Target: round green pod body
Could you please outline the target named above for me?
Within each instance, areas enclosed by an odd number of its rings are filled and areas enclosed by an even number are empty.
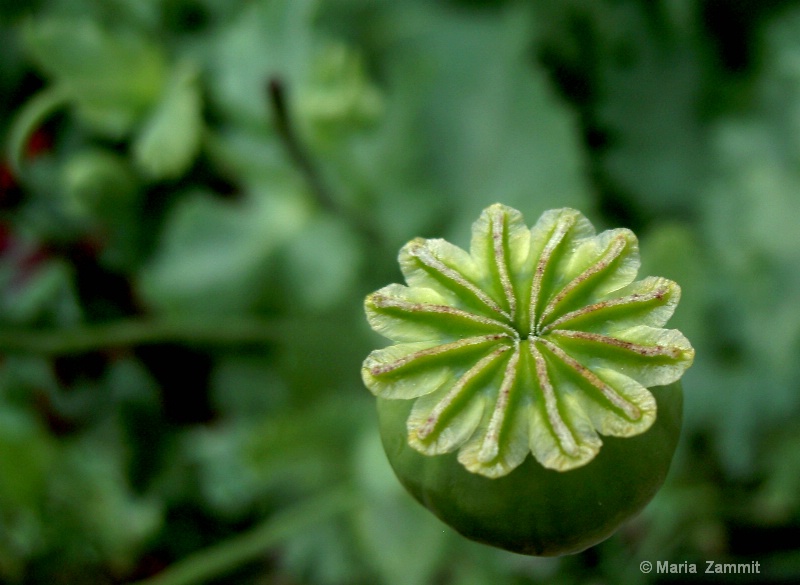
[[[406,423],[412,405],[407,401],[377,399],[382,442],[387,456],[399,480],[414,497],[443,521],[467,538],[518,553],[543,556],[553,556],[580,552],[608,538],[627,520],[639,513],[658,491],[666,478],[679,437],[682,420],[682,389],[679,381],[669,385],[649,389],[657,400],[658,417],[649,430],[637,436],[624,438],[606,437],[599,453],[587,465],[565,472],[547,469],[530,456],[506,476],[490,478],[467,471],[454,453],[435,456],[423,455],[408,445]]]

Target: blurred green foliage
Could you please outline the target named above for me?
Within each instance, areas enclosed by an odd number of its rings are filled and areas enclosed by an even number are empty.
[[[555,0],[491,2],[487,0],[40,0],[24,4],[5,0],[0,3],[0,133],[6,138],[0,177],[0,581],[13,584],[222,583],[442,585],[674,582],[669,575],[640,573],[641,560],[762,562],[759,582],[800,581],[800,18],[800,3],[788,0]],[[362,312],[363,295],[398,278],[397,248],[413,236],[442,236],[463,245],[479,210],[497,201],[519,208],[531,222],[548,207],[577,206],[601,227],[630,226],[641,236],[643,275],[670,276],[683,286],[683,300],[671,324],[687,333],[698,354],[685,378],[685,434],[668,483],[647,510],[610,540],[580,555],[558,559],[521,558],[465,541],[409,499],[391,473],[380,448],[372,402],[359,377],[360,360],[381,341],[367,329]],[[269,83],[282,90],[299,151],[293,152],[266,91]]]

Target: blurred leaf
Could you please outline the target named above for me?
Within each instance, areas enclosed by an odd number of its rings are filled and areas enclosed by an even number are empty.
[[[690,210],[708,170],[708,154],[706,119],[711,113],[706,98],[707,88],[721,72],[712,69],[712,48],[703,28],[703,3],[695,0],[659,0],[651,2],[599,0],[544,0],[542,11],[547,26],[541,29],[541,51],[564,92],[581,106],[585,119],[587,142],[592,149],[594,168],[612,204],[626,214],[651,216],[666,212],[676,215]]]
[[[715,250],[728,269],[738,272],[748,269],[752,264],[768,262],[766,269],[778,268],[777,263],[800,263],[800,236],[795,228],[796,218],[800,216],[800,199],[797,195],[800,172],[797,166],[800,149],[794,151],[787,148],[786,140],[795,138],[783,127],[784,119],[771,120],[766,116],[752,116],[748,118],[723,120],[714,130],[717,175],[709,183],[703,209]],[[800,283],[800,277],[796,277],[791,286]],[[786,273],[784,278],[794,278],[793,273]],[[773,118],[779,112],[769,112]],[[800,85],[800,69],[797,80]]]
[[[55,19],[32,20],[26,30],[25,41],[29,52],[38,65],[72,101],[88,125],[96,131],[110,136],[119,137],[130,131],[145,111],[152,106],[162,89],[165,77],[165,60],[159,47],[131,31],[105,31],[97,22],[87,19]]]
[[[463,239],[474,217],[490,203],[503,202],[534,218],[546,209],[560,206],[588,207],[584,165],[573,115],[556,99],[542,71],[526,56],[532,34],[533,15],[519,6],[501,11],[475,14],[445,10],[420,2],[409,2],[393,7],[391,30],[384,31],[389,39],[388,65],[392,92],[397,92],[398,102],[386,105],[412,110],[404,118],[403,132],[419,153],[413,161],[422,167],[402,169],[413,178],[424,181],[422,193],[435,194],[438,211],[450,221],[449,232]],[[396,217],[415,212],[393,200],[380,210],[382,223],[391,234]],[[380,176],[373,190],[380,193],[383,188]],[[420,191],[420,186],[411,184],[412,193]],[[426,234],[410,233],[407,238]]]
[[[323,44],[315,53],[306,83],[298,88],[296,99],[296,107],[299,120],[308,120],[307,124],[316,131],[312,137],[329,146],[336,138],[370,125],[380,118],[383,112],[383,103],[381,94],[370,82],[367,77],[359,54],[343,43],[330,41]]]
[[[710,558],[720,555],[727,545],[725,541],[725,531],[721,521],[722,498],[718,488],[712,485],[697,483],[680,483],[674,480],[662,490],[647,507],[639,517],[634,520],[629,527],[632,531],[639,531],[640,540],[632,557],[636,562],[632,572],[639,572],[638,562],[642,559],[681,558],[689,553],[706,555]]]
[[[287,247],[285,257],[288,284],[290,288],[290,296],[298,303],[314,311],[326,310],[342,302],[353,289],[363,264],[363,244],[341,220],[325,216],[318,216],[305,226],[292,240]]]
[[[599,126],[610,135],[610,146],[601,158],[604,168],[626,193],[634,198],[646,213],[686,211],[697,196],[698,185],[706,178],[709,158],[706,131],[700,116],[703,66],[702,53],[691,33],[673,29],[665,35],[647,29],[647,21],[639,15],[621,23],[618,53],[625,55],[615,61],[612,50],[600,64],[602,69],[598,74],[602,98],[596,113]]]
[[[58,384],[54,376],[52,365],[48,359],[42,356],[20,355],[7,355],[0,363],[0,402],[7,408],[18,408],[23,409],[30,407],[32,398],[38,392],[50,393],[57,390]]]
[[[118,571],[128,570],[137,557],[137,549],[160,528],[161,510],[157,502],[144,499],[132,493],[124,474],[124,460],[118,438],[111,435],[103,440],[90,436],[63,445],[49,482],[48,495],[51,502],[48,520],[50,536],[58,543],[59,552],[79,564],[84,563],[90,566],[99,562],[108,563]],[[71,500],[77,494],[81,494],[81,506],[77,509]]]
[[[188,193],[172,211],[166,221],[163,239],[154,257],[140,274],[139,289],[147,303],[160,310],[180,314],[229,313],[248,309],[261,297],[267,281],[267,262],[278,247],[296,232],[305,220],[306,210],[291,186],[278,183],[271,185],[269,196],[254,194],[239,202],[222,201],[201,193]]]
[[[141,184],[130,160],[106,149],[88,148],[70,153],[61,170],[64,187],[63,212],[70,220],[75,221],[97,241],[102,264],[106,267],[122,272],[138,264],[142,239],[142,227],[143,203],[141,197]]]
[[[276,132],[266,90],[269,82],[278,82],[285,90],[289,117],[300,142],[322,172],[323,182],[330,188],[333,204],[361,217],[359,206],[366,202],[363,186],[353,161],[355,148],[380,120],[384,111],[382,94],[368,77],[360,52],[344,41],[331,39],[315,26],[319,2],[315,0],[288,1],[279,0],[274,2],[252,2],[214,32],[207,47],[209,102],[222,117],[221,132],[212,135],[209,151],[227,169],[250,179],[285,171],[293,163]],[[242,54],[259,55],[258,59],[241,59]],[[299,176],[303,173],[295,168],[291,172]]]
[[[758,490],[752,512],[756,522],[781,525],[788,524],[800,518],[800,439],[796,425],[787,426],[773,434],[764,446],[764,455],[759,464],[766,478]]]
[[[187,435],[184,444],[186,458],[197,465],[203,494],[212,509],[226,516],[237,517],[263,505],[267,498],[297,498],[340,481],[345,470],[342,464],[359,423],[364,417],[367,400],[344,401],[325,398],[300,410],[283,410],[252,418],[247,422],[237,419],[212,429],[200,429]],[[264,387],[262,392],[271,392],[272,388]]]
[[[125,215],[124,211],[129,208],[138,186],[136,178],[127,161],[118,155],[105,149],[89,149],[75,152],[66,162],[63,169],[64,181],[68,198],[66,205],[76,216],[104,219],[113,218],[118,215]]]
[[[370,563],[380,576],[381,582],[390,585],[423,585],[430,583],[436,571],[447,564],[444,546],[453,530],[436,519],[403,490],[391,469],[382,448],[377,428],[370,425],[367,432],[362,433],[355,452],[356,479],[362,487],[367,505],[361,508],[355,519],[355,526],[360,545]]]
[[[0,405],[0,578],[15,582],[22,576],[24,564],[41,550],[43,543],[41,522],[43,522],[44,501],[53,461],[57,454],[55,444],[30,414],[18,408],[12,408],[4,401]]]
[[[704,324],[708,331],[704,338],[706,360],[699,360],[683,382],[695,391],[687,394],[687,423],[712,429],[725,471],[738,476],[752,473],[758,456],[758,440],[762,429],[780,424],[800,407],[795,381],[800,371],[796,357],[800,344],[800,257],[795,218],[800,217],[800,199],[797,194],[800,177],[796,164],[800,157],[791,122],[793,110],[786,105],[791,96],[800,96],[800,67],[791,67],[798,46],[791,33],[800,29],[799,14],[782,18],[767,30],[764,69],[754,88],[752,103],[742,112],[719,119],[708,132],[712,166],[698,208],[710,256],[706,271],[708,304]],[[698,357],[704,350],[697,344]]]
[[[707,249],[697,237],[694,228],[687,224],[660,222],[640,240],[640,247],[642,263],[639,274],[643,276],[657,275],[676,281],[681,288],[681,297],[677,310],[669,322],[668,326],[679,330],[689,338],[700,354],[716,334],[710,329],[707,315],[713,298],[713,277]]]
[[[216,128],[209,132],[204,142],[209,156],[217,166],[232,176],[240,178],[247,185],[271,181],[286,174],[287,160],[284,147],[267,131],[247,125],[235,125],[231,124]]]
[[[222,357],[218,360],[211,378],[211,394],[216,410],[224,417],[228,417],[238,420],[259,420],[273,412],[285,408],[288,401],[289,390],[284,382],[276,372],[271,362],[262,354],[254,355],[233,355]]]
[[[149,118],[132,144],[134,159],[144,173],[154,179],[174,179],[183,174],[193,161],[199,149],[203,127],[202,114],[202,101],[198,79],[198,72],[189,64],[177,67],[161,101]]]
[[[38,252],[22,242],[17,250],[17,254],[9,254],[0,260],[0,321],[16,324],[37,322],[64,325],[72,325],[81,319],[81,311],[74,285],[71,267],[62,260],[37,258]]]
[[[210,40],[207,47],[210,70],[209,78],[211,98],[229,119],[246,126],[265,126],[268,115],[265,99],[265,83],[273,76],[279,76],[294,91],[303,86],[309,68],[313,62],[314,34],[310,26],[317,0],[277,0],[269,2],[252,2],[233,14],[229,22],[224,23]],[[259,58],[241,58],[246,55],[253,55]]]
[[[353,545],[341,522],[326,522],[322,524],[318,523],[312,529],[296,535],[286,543],[283,553],[282,563],[285,572],[295,578],[323,585],[337,585],[343,583],[355,583],[362,581],[361,576],[362,570]]]
[[[27,392],[27,403],[33,403],[31,395],[38,396],[37,403],[44,405],[42,398],[50,391],[54,381],[43,360],[27,359],[10,359],[2,371],[2,389],[8,395],[0,397],[0,526],[0,577],[11,577],[22,568],[18,564],[34,560],[41,569],[48,565],[60,570],[64,577],[79,577],[101,565],[117,571],[126,571],[137,558],[139,548],[160,526],[161,509],[158,503],[133,494],[125,477],[125,450],[113,421],[109,418],[93,432],[58,440],[49,435],[33,413],[25,411],[23,404],[12,407],[10,401],[18,388]],[[16,561],[10,562],[6,556],[11,551]]]
[[[18,87],[26,71],[25,63],[23,57],[23,48],[17,24],[18,19],[26,8],[17,3],[6,0],[0,0],[0,36],[3,40],[3,66],[0,70],[0,111],[6,112],[11,109],[13,102],[13,89]],[[4,130],[5,123],[1,123],[0,127]]]

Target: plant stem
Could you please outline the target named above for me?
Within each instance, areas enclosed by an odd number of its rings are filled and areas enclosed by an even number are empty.
[[[300,172],[317,202],[321,208],[342,218],[349,223],[369,241],[374,244],[380,244],[381,238],[380,233],[375,230],[370,222],[365,221],[363,217],[352,209],[343,205],[335,198],[325,182],[318,168],[299,138],[292,120],[288,102],[286,86],[280,78],[274,77],[268,81],[268,91],[269,101],[278,135],[292,163]]]
[[[335,214],[339,213],[339,207],[310,156],[299,140],[288,108],[285,85],[280,79],[273,77],[268,84],[268,91],[270,104],[278,134],[284,147],[292,162],[302,174],[318,203],[324,209]]]
[[[282,327],[274,321],[241,318],[176,320],[165,320],[161,321],[132,318],[101,324],[80,326],[73,328],[42,330],[14,330],[0,329],[0,353],[34,353],[54,355],[84,353],[92,350],[135,346],[166,342],[227,344],[248,343],[265,343],[275,341],[279,338]]]
[[[306,530],[311,530],[320,523],[336,515],[354,508],[358,502],[357,494],[348,488],[338,488],[316,498],[279,513],[247,532],[188,556],[154,576],[130,585],[188,585],[205,582],[259,557],[268,550],[290,537]]]
[[[50,87],[37,94],[26,103],[22,107],[12,123],[8,140],[8,157],[13,171],[16,177],[21,177],[24,157],[28,139],[47,117],[67,103],[68,99],[63,91],[55,87]]]

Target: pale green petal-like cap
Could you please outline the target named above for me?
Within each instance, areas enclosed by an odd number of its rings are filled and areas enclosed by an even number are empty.
[[[520,212],[497,203],[486,209],[474,224],[469,252],[440,239],[414,239],[401,249],[399,261],[407,285],[391,284],[366,297],[365,308],[371,328],[397,344],[371,352],[361,369],[364,383],[375,395],[386,399],[415,401],[407,422],[409,444],[424,455],[437,456],[454,451],[467,470],[492,478],[508,474],[530,454],[545,467],[564,472],[589,463],[602,448],[602,436],[629,437],[645,432],[657,417],[656,403],[648,387],[676,382],[693,362],[694,348],[680,332],[663,328],[680,299],[680,289],[675,282],[654,276],[635,281],[639,265],[638,240],[629,229],[613,229],[598,234],[582,213],[568,208],[547,211],[531,229],[526,228]]]

